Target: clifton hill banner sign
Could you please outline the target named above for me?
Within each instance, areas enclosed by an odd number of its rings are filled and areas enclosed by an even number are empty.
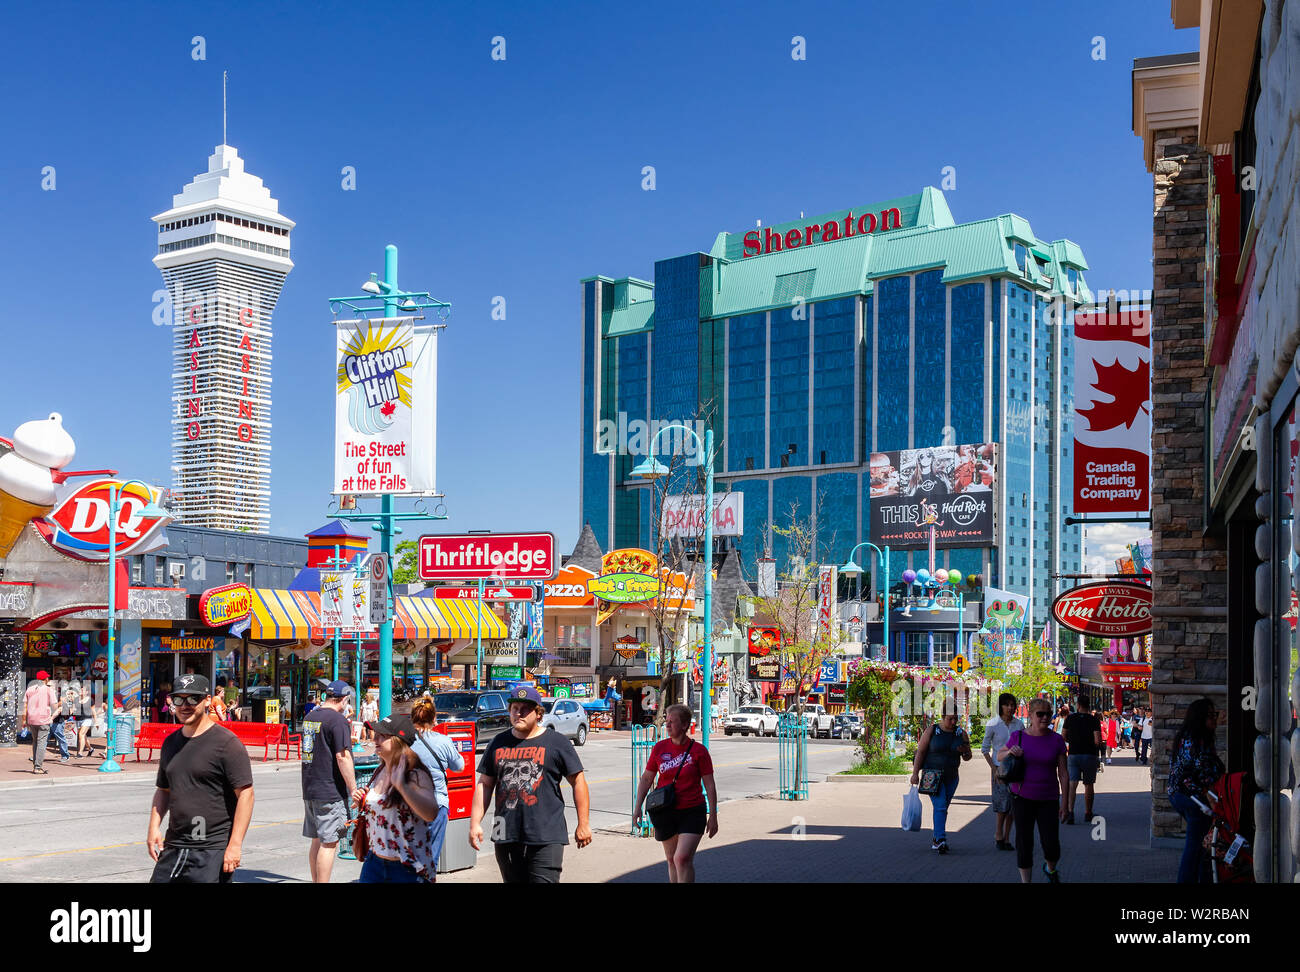
[[[1065,628],[1084,635],[1112,638],[1129,638],[1149,634],[1152,630],[1152,589],[1142,584],[1115,582],[1103,582],[1082,585],[1061,593],[1053,602],[1052,613],[1056,621]]]

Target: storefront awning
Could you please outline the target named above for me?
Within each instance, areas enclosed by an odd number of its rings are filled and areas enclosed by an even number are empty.
[[[447,598],[442,599],[398,595],[393,637],[416,641],[474,639],[478,636],[478,608],[471,601]],[[508,637],[508,629],[494,611],[484,608],[482,612],[482,636],[486,639],[503,639]]]
[[[323,638],[324,632],[319,623],[319,596],[308,592],[268,589],[252,589],[252,612],[250,621],[249,638],[256,641],[267,640],[304,640],[314,636]]]
[[[440,640],[475,639],[478,635],[478,610],[472,602],[450,599],[398,596],[393,628],[393,639],[417,642]],[[251,640],[301,640],[324,637],[327,633],[320,624],[319,593],[255,588],[252,592],[252,615],[249,634]],[[502,639],[509,637],[507,627],[494,612],[485,609],[482,614],[483,638]]]

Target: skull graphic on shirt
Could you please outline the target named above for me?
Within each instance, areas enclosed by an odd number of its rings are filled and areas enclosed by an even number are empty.
[[[543,776],[543,766],[533,759],[502,760],[500,767],[500,778],[505,809],[514,809],[521,800],[527,806],[535,805],[538,799],[535,792]]]

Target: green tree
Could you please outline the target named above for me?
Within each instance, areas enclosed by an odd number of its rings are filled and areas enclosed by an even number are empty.
[[[418,570],[418,546],[415,540],[403,540],[396,545],[396,562],[393,567],[393,582],[399,584],[406,584],[419,583]]]
[[[1036,642],[1024,641],[1018,647],[1019,665],[1015,664],[1014,652],[989,655],[983,661],[982,676],[991,682],[1001,684],[1001,691],[1011,692],[1020,700],[1031,699],[1043,695],[1056,700],[1067,695],[1065,679],[1051,661],[1050,653],[1039,646]]]

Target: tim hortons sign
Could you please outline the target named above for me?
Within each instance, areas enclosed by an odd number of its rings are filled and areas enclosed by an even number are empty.
[[[1055,620],[1066,629],[1085,635],[1112,638],[1136,637],[1152,633],[1152,589],[1143,584],[1103,582],[1083,585],[1061,593],[1053,602],[1052,613]]]

